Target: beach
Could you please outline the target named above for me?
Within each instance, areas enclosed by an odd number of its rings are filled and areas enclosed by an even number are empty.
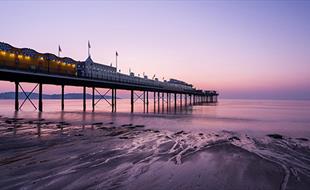
[[[222,129],[215,131],[168,130],[164,128],[149,127],[146,123],[141,122],[141,116],[128,122],[123,119],[106,119],[99,121],[100,116],[93,116],[97,120],[81,120],[89,117],[82,113],[74,113],[76,119],[58,120],[42,115],[36,118],[32,117],[10,117],[2,115],[0,119],[0,142],[0,167],[1,173],[0,184],[3,189],[156,189],[308,189],[310,182],[310,144],[307,135],[295,137],[274,133],[267,133],[263,135],[253,136],[243,132]]]

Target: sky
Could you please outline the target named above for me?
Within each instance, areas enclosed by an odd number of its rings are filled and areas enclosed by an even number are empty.
[[[91,54],[94,61],[99,63],[115,65],[115,51],[118,51],[118,66],[123,73],[128,73],[130,69],[137,74],[145,73],[151,78],[154,74],[160,79],[178,78],[192,84],[201,89],[213,89],[219,91],[221,98],[287,99],[310,99],[310,1],[263,1],[168,1],[65,1],[5,1],[1,1],[1,21],[0,40],[16,47],[26,47],[34,49],[40,52],[48,52],[57,54],[59,44],[62,50],[62,56],[70,57],[76,60],[85,60],[87,56],[87,41],[91,42]],[[13,91],[13,85],[6,82],[0,82],[0,92]],[[44,88],[46,93],[53,93],[57,87]],[[72,91],[81,90],[76,88],[68,88]]]

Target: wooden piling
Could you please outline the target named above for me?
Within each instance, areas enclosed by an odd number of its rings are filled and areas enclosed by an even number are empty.
[[[134,92],[135,91],[131,90],[131,113],[135,112],[134,111]]]
[[[19,109],[19,82],[16,81],[15,84],[15,111],[18,111]]]
[[[86,109],[86,86],[83,86],[83,110],[85,113]]]
[[[39,83],[39,112],[42,112],[43,110],[42,94],[42,83]]]
[[[61,110],[64,111],[64,85],[61,85]]]

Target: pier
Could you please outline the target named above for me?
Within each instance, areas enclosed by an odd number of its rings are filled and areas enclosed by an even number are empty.
[[[61,89],[61,110],[65,109],[65,101],[64,93],[66,87],[70,86],[83,87],[83,111],[86,111],[86,88],[92,88],[92,111],[95,111],[96,105],[101,101],[106,101],[111,107],[112,112],[117,112],[117,90],[126,90],[130,91],[130,103],[131,107],[130,111],[134,113],[135,102],[139,101],[143,101],[143,109],[148,113],[150,99],[153,99],[153,106],[159,110],[169,109],[173,106],[175,110],[178,103],[179,107],[204,103],[216,103],[218,100],[218,92],[211,90],[199,90],[184,82],[172,79],[169,81],[158,81],[158,79],[148,79],[146,76],[142,77],[138,77],[131,73],[127,75],[117,72],[114,67],[94,63],[90,57],[84,62],[76,61],[70,58],[61,58],[51,54],[41,54],[37,52],[35,54],[28,49],[18,49],[6,44],[2,43],[0,47],[0,80],[13,82],[15,85],[15,111],[20,110],[26,101],[30,101],[34,108],[41,112],[43,111],[43,101],[42,94],[43,85],[58,85]],[[21,85],[22,82],[35,83],[36,85],[28,95]],[[38,107],[34,104],[30,98],[31,93],[38,89],[39,94],[38,103]],[[21,90],[26,96],[24,101],[20,103],[18,95]],[[101,89],[108,89],[104,94],[100,92]],[[95,100],[95,95],[100,95],[101,98]],[[107,95],[111,95],[111,99],[106,98]]]

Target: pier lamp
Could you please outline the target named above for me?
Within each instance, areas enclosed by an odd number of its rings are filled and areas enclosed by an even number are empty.
[[[10,57],[13,58],[15,57],[15,54],[14,53],[10,53]]]
[[[18,59],[23,59],[23,55],[18,55]]]
[[[6,52],[5,51],[1,51],[1,55],[5,56],[6,54]]]
[[[30,60],[30,56],[25,56],[26,61],[27,60]]]

